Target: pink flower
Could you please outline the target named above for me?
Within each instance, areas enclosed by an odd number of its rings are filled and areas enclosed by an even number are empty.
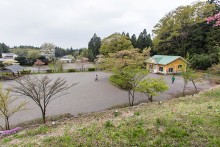
[[[10,130],[1,131],[0,134],[4,136],[7,135],[9,135],[17,133],[17,132],[22,130],[22,128],[21,127],[17,127],[15,128],[14,128]]]
[[[206,20],[208,24],[212,22],[212,21],[216,21],[214,25],[213,24],[214,27],[219,26],[220,26],[220,12],[216,14],[213,16],[209,16],[211,17],[206,18]]]

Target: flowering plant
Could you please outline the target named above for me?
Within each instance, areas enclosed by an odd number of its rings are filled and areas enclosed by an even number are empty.
[[[4,135],[2,136],[14,134],[22,130],[22,128],[21,127],[18,127],[14,128],[10,130],[0,131],[0,135]]]
[[[208,17],[206,20],[208,24],[212,22],[213,21],[215,21],[215,24],[213,25],[214,27],[219,26],[220,26],[220,12],[218,13],[213,16]]]

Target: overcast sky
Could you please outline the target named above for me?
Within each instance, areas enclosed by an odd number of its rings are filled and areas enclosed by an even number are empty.
[[[138,36],[141,31],[146,28],[150,34],[153,27],[165,14],[181,5],[188,5],[196,0],[107,0],[33,0],[0,0],[0,42],[3,42],[11,47],[13,46],[26,45],[40,46],[45,42],[50,42],[60,47],[67,48],[73,47],[74,48],[78,48],[87,47],[89,41],[95,32],[99,37],[104,38],[115,32],[129,32],[130,35],[135,34]]]

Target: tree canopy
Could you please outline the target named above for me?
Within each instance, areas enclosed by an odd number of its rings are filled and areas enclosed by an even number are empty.
[[[126,36],[122,35],[118,33],[115,33],[111,35],[106,38],[103,39],[101,43],[100,53],[104,55],[108,55],[110,53],[114,53],[118,51],[125,50],[133,48],[133,46],[130,40],[131,39]]]
[[[120,69],[121,69],[127,66],[136,66],[140,67],[144,65],[144,60],[145,62],[146,56],[147,54],[142,53],[141,54],[139,49],[131,49],[127,50],[122,50],[115,53],[109,53],[109,56],[104,58],[102,61],[101,65],[102,67],[103,68],[107,70]]]
[[[89,42],[88,45],[88,49],[89,57],[90,61],[94,61],[95,60],[97,55],[99,55],[99,49],[101,45],[101,39],[102,38],[98,37],[95,33]]]
[[[197,32],[192,33],[191,30],[197,25],[201,24],[201,29],[208,27],[208,29],[211,29],[211,27],[206,25],[202,26],[203,23],[205,23],[205,19],[209,16],[212,16],[216,8],[214,4],[210,4],[205,2],[198,2],[191,5],[185,6],[181,6],[170,12],[159,21],[155,26],[153,31],[155,36],[154,41],[153,39],[154,46],[154,50],[156,50],[158,54],[180,55],[184,57],[186,56],[187,52],[194,53],[191,49],[190,45],[193,44],[193,40],[197,39],[200,40],[200,44],[203,44],[208,43],[201,40],[206,39],[206,35],[195,36],[191,41],[191,43],[188,39],[189,36],[192,36],[197,34]],[[206,50],[202,48],[196,47],[197,49],[204,50]],[[204,30],[203,33],[207,33]]]

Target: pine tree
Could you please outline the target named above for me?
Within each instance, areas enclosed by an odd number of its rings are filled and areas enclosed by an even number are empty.
[[[142,50],[145,48],[151,47],[152,45],[152,40],[150,34],[147,34],[146,28],[145,30],[144,28],[143,32],[141,32],[137,40],[137,47]]]
[[[123,30],[122,35],[125,36],[125,32]]]
[[[128,32],[126,35],[130,40],[130,36]]]
[[[137,39],[135,34],[133,34],[131,38],[132,46],[133,44],[134,48],[137,48]]]
[[[101,45],[101,38],[99,37],[97,37],[96,32],[91,39],[88,44],[88,48],[89,56],[90,61],[94,61],[94,60],[99,53],[99,49]]]

